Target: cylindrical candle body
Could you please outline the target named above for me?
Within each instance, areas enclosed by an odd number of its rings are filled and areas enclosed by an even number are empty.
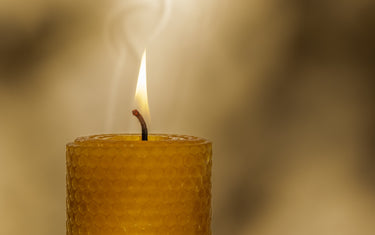
[[[100,135],[78,138],[74,142],[67,144],[66,160],[67,166],[67,235],[89,234],[93,235],[148,234],[157,234],[164,235],[168,234],[189,235],[201,234],[207,235],[211,234],[211,185],[212,147],[210,142],[204,139],[190,136],[170,135],[149,135],[149,141],[140,141],[140,135]]]

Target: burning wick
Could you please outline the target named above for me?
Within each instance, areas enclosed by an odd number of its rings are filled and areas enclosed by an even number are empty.
[[[137,109],[133,109],[135,110],[132,110],[132,114],[137,117],[141,125],[142,129],[142,141],[147,141],[148,139],[148,133],[147,126],[143,117],[139,112]]]

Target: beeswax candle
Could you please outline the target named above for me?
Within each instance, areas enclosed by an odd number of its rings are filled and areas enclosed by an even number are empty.
[[[67,172],[67,235],[89,234],[94,235],[146,234],[175,235],[211,235],[211,181],[212,151],[211,142],[201,138],[181,135],[148,135],[149,141],[141,141],[140,135],[111,134],[109,135],[99,135],[77,138],[74,142],[67,144],[66,158]]]

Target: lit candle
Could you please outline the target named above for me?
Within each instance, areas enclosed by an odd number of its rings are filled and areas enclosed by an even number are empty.
[[[183,135],[148,134],[145,123],[142,127],[142,136],[133,134],[115,134],[97,135],[77,138],[74,142],[67,144],[66,160],[67,168],[67,235],[86,234],[96,235],[145,234],[168,234],[185,235],[202,234],[207,235],[211,234],[211,181],[212,149],[211,142],[201,138]],[[140,112],[134,109],[133,113],[141,120]],[[141,64],[140,77],[143,70]],[[138,87],[141,79],[138,79]]]

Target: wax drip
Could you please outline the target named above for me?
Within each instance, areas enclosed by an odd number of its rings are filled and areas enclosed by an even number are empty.
[[[142,141],[147,141],[148,139],[148,131],[146,123],[143,117],[137,109],[134,109],[132,112],[133,115],[137,117],[141,125],[142,129]]]

